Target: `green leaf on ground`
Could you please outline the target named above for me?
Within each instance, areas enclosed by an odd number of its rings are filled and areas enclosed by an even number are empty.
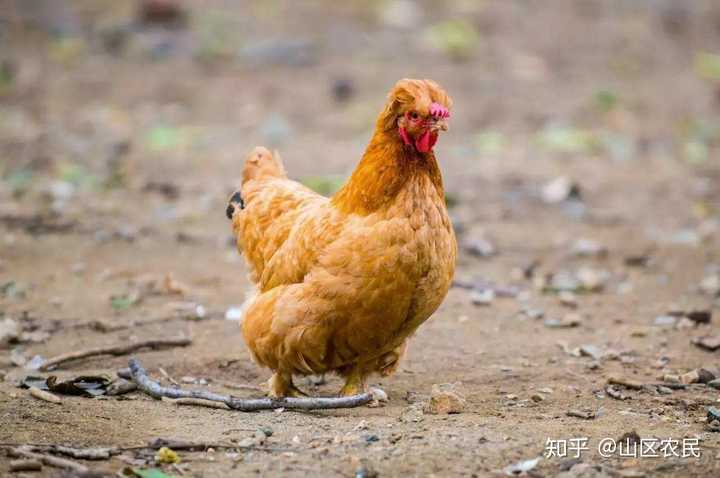
[[[581,154],[587,154],[595,152],[598,148],[598,140],[592,132],[585,130],[571,127],[559,126],[548,126],[536,135],[535,139],[539,146],[552,153]]]
[[[496,131],[489,130],[487,131],[482,131],[474,136],[474,145],[480,154],[491,155],[502,153],[506,148],[508,144],[508,142],[503,134]]]
[[[149,131],[146,141],[149,148],[154,151],[166,151],[177,147],[181,143],[182,137],[181,131],[177,128],[166,126],[156,126]]]
[[[720,80],[720,55],[713,54],[705,52],[698,52],[695,57],[694,64],[694,70],[699,77],[710,80]]]
[[[151,469],[129,468],[130,467],[123,469],[123,475],[126,476],[140,478],[174,478],[178,475],[172,475],[164,473],[161,469]]]

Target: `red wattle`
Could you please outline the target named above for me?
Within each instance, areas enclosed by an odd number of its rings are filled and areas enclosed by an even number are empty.
[[[423,153],[427,153],[430,149],[430,131],[425,131],[416,141],[416,148],[419,152]]]
[[[437,134],[432,134],[428,129],[417,139],[415,145],[417,150],[422,153],[426,153],[430,151],[434,145],[437,140]]]

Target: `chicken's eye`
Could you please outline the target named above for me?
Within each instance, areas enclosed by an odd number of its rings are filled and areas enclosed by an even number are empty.
[[[413,120],[417,120],[419,117],[419,115],[416,111],[412,111],[410,114],[410,118]]]

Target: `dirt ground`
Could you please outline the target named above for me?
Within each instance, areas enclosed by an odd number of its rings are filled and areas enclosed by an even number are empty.
[[[133,447],[159,437],[229,445],[202,452],[180,452],[181,464],[162,468],[169,474],[189,476],[503,476],[511,465],[543,455],[548,439],[589,438],[582,467],[560,457],[543,458],[529,473],[533,476],[719,476],[720,436],[706,421],[709,406],[718,405],[718,390],[700,383],[676,389],[661,387],[664,376],[720,366],[717,354],[691,344],[693,338],[716,335],[720,303],[712,284],[720,271],[720,65],[720,6],[717,2],[605,1],[366,2],[212,1],[189,3],[184,25],[138,24],[133,2],[1,2],[0,112],[0,320],[11,319],[27,332],[0,349],[0,442],[5,449],[14,444]],[[359,159],[389,87],[401,77],[432,77],[455,98],[451,127],[436,146],[461,247],[455,286],[432,318],[420,328],[397,375],[371,381],[389,394],[387,404],[339,411],[244,413],[178,405],[139,394],[94,398],[63,396],[61,406],[37,400],[16,385],[26,374],[48,376],[20,365],[24,359],[157,337],[191,336],[191,346],[136,353],[152,376],[168,384],[159,369],[178,380],[204,379],[212,390],[246,396],[261,393],[228,389],[227,382],[260,385],[270,374],[252,363],[236,321],[225,319],[226,311],[241,304],[248,285],[244,263],[233,246],[224,207],[237,182],[245,153],[258,143],[278,148],[291,176],[326,189],[348,175]],[[598,442],[634,431],[645,439],[698,439],[702,457],[600,457]],[[456,383],[466,400],[463,413],[446,415],[422,413],[434,384]],[[127,365],[128,356],[105,356],[66,363],[51,373],[63,378],[114,371]],[[151,467],[136,450],[103,461],[83,462],[94,470],[115,474],[126,466]],[[314,395],[332,395],[342,385],[335,376],[323,384],[301,378],[299,386]],[[708,325],[679,317],[690,310],[715,312]],[[617,385],[606,391],[610,376],[649,384],[638,389]],[[201,320],[176,311],[197,306],[207,311]],[[162,285],[168,274],[183,287],[182,295]],[[125,328],[101,331],[86,324],[95,320]],[[54,476],[60,471],[47,467],[23,476]],[[0,475],[9,474],[9,459],[0,454]],[[255,432],[270,428],[272,434],[260,445]],[[589,419],[568,415],[568,411],[589,411]]]

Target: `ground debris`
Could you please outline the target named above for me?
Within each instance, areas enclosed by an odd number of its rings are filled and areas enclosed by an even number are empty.
[[[716,335],[709,335],[705,336],[699,337],[692,339],[692,343],[702,349],[709,351],[715,351],[720,349],[720,336]]]
[[[608,396],[617,400],[628,400],[632,398],[631,396],[627,395],[624,394],[612,386],[610,385],[609,385],[605,387],[605,391]]]
[[[73,231],[79,225],[74,221],[63,221],[55,214],[33,214],[31,215],[0,215],[0,223],[9,229],[21,229],[30,235],[55,234],[68,233]]]
[[[566,415],[570,417],[574,417],[583,419],[587,420],[591,420],[597,418],[598,414],[596,411],[585,409],[581,410],[574,409],[566,411]]]
[[[549,328],[569,328],[576,327],[582,324],[582,315],[573,312],[567,314],[560,319],[553,318],[549,318],[544,321],[544,325]]]
[[[10,318],[5,318],[0,321],[0,348],[6,347],[10,344],[18,340],[21,332],[18,322]]]
[[[178,388],[164,387],[149,378],[146,371],[136,359],[130,359],[129,366],[133,380],[140,390],[154,398],[160,398],[164,397],[173,399],[190,398],[223,403],[232,409],[246,412],[262,410],[291,409],[301,409],[306,410],[344,408],[351,408],[368,404],[372,399],[372,393],[366,393],[345,397],[330,398],[320,397],[274,399],[270,398],[250,399],[242,399],[214,393],[206,390],[185,390]]]
[[[117,396],[126,394],[137,390],[137,386],[134,382],[123,379],[118,379],[111,384],[107,389],[107,396]]]
[[[685,313],[684,316],[696,324],[707,324],[711,323],[712,317],[712,311],[708,309],[706,310],[692,310]]]
[[[20,459],[10,461],[9,465],[9,469],[11,472],[34,471],[40,471],[42,468],[42,462],[36,459]]]
[[[106,355],[125,355],[136,351],[143,348],[149,348],[153,349],[167,347],[182,347],[190,345],[193,341],[189,338],[183,337],[177,338],[168,338],[150,339],[128,344],[100,347],[84,350],[65,353],[49,359],[40,366],[39,370],[44,371],[49,370],[70,361],[91,357]]]
[[[20,387],[33,387],[59,394],[92,397],[104,395],[111,383],[111,379],[106,376],[80,376],[59,382],[56,376],[52,375],[46,378],[29,376],[24,378],[21,382]]]
[[[608,253],[608,249],[600,243],[594,240],[585,238],[578,238],[573,244],[571,248],[571,253],[576,256],[581,257],[605,257]]]
[[[180,462],[180,458],[175,451],[168,447],[161,447],[157,452],[155,456],[155,461],[160,464],[175,464]]]
[[[61,404],[62,400],[55,395],[49,392],[40,389],[36,387],[30,387],[29,390],[30,395],[36,398],[50,403],[57,404]]]
[[[478,290],[473,290],[470,297],[473,304],[477,306],[490,306],[495,298],[495,290],[488,288],[488,289]]]
[[[610,385],[616,385],[624,387],[629,389],[636,390],[642,390],[645,388],[645,384],[634,380],[623,377],[616,376],[612,376],[608,378],[607,383]]]
[[[399,421],[405,423],[415,423],[423,421],[423,408],[422,404],[414,403],[403,409],[399,417]]]
[[[572,463],[570,467],[556,476],[556,478],[611,478],[612,475],[605,472],[602,466],[585,463]]]
[[[548,182],[542,187],[541,196],[544,202],[548,204],[556,204],[572,198],[576,199],[580,199],[580,186],[575,182],[566,176],[560,176]]]
[[[181,406],[200,406],[210,408],[223,409],[228,410],[229,408],[226,404],[213,401],[191,398],[182,398],[178,399],[172,400],[176,405]]]
[[[711,296],[720,296],[720,274],[713,274],[705,277],[700,283],[699,288],[702,293]]]
[[[528,473],[535,468],[542,459],[542,457],[536,457],[536,458],[524,460],[513,464],[506,467],[503,471],[507,476],[516,476]]]
[[[451,384],[436,384],[432,386],[431,395],[429,400],[424,407],[424,413],[431,414],[451,414],[460,413],[466,408],[466,401],[463,394],[459,390],[461,384],[457,383]]]
[[[66,459],[44,454],[36,453],[26,446],[20,446],[9,450],[10,455],[39,461],[45,465],[52,467],[69,470],[80,473],[86,473],[90,470],[88,467],[79,463]]]
[[[495,245],[487,239],[483,238],[476,238],[472,239],[469,239],[463,242],[463,246],[466,252],[472,256],[485,258],[493,256],[497,253]]]

